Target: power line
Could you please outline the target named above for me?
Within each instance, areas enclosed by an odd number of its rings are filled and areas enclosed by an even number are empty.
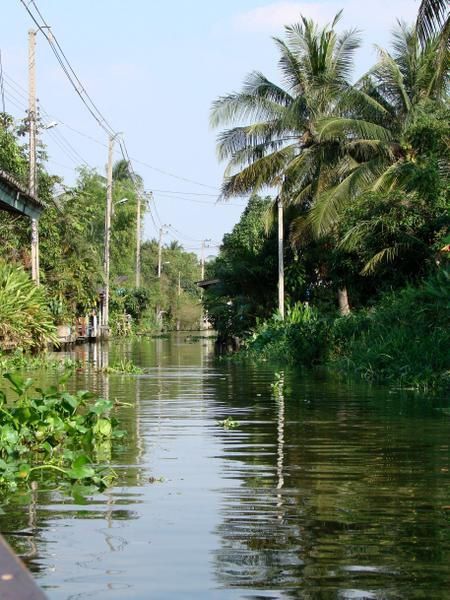
[[[174,232],[178,235],[182,237],[183,237],[189,241],[194,242],[200,242],[203,240],[195,239],[193,238],[185,234],[184,234],[171,225],[168,226],[172,229],[173,233]]]
[[[65,153],[74,163],[78,164],[80,162],[87,166],[89,166],[88,162],[83,157],[62,134],[61,132],[56,129],[47,130],[49,134],[63,153]],[[13,81],[9,76],[5,82],[8,87],[6,94],[9,98],[14,100],[13,104],[20,110],[27,111],[27,106],[23,100],[24,96],[21,92],[13,87],[9,81]],[[52,118],[42,106],[39,102],[39,111],[41,115],[45,117],[50,121]]]
[[[135,158],[133,158],[134,162],[144,166],[152,170],[160,173],[172,178],[182,181],[190,183],[207,188],[217,190],[218,193],[220,190],[213,186],[199,182],[195,180],[180,176],[165,170],[153,166],[148,163]]]
[[[39,10],[34,0],[28,4],[23,0],[19,0],[22,4],[39,30],[43,35],[47,41],[61,67],[76,93],[80,98],[87,109],[100,127],[109,135],[114,134],[114,131],[106,119],[95,104],[83,85],[72,67],[54,33],[48,34],[45,29],[50,30],[50,27]],[[39,23],[38,19],[29,8],[31,3],[33,5],[42,23]]]
[[[54,119],[61,125],[96,144],[101,146],[107,149],[107,144],[76,128],[54,115],[50,115],[48,112],[43,110],[49,119]],[[149,164],[148,163],[135,158],[130,159],[129,155],[127,160],[131,161],[131,160],[155,171],[160,172],[178,180],[184,181],[208,187],[212,189],[217,189],[212,186],[191,180],[164,170]],[[217,198],[218,197],[218,193],[195,192],[174,190],[156,190],[155,188],[154,192],[163,193],[168,193]],[[27,100],[27,96],[19,90],[23,90],[26,94],[26,89],[9,76],[5,74],[5,76],[9,82],[10,87],[14,86],[17,91],[15,92],[26,100]],[[117,150],[122,153],[122,149]]]
[[[31,0],[28,4],[23,0],[20,1],[35,24],[41,32],[47,41],[61,67],[73,88],[97,123],[109,136],[114,135],[114,130],[108,122],[94,102],[81,82],[52,30],[51,36],[45,30],[51,29],[36,4],[35,0]],[[133,158],[135,162],[155,171],[170,177],[204,187],[219,191],[217,187],[191,179],[179,176],[166,170],[155,167],[143,161]],[[41,23],[30,8],[30,4],[34,6],[35,11],[40,19]]]
[[[172,199],[184,201],[194,203],[211,206],[212,207],[219,207],[228,206],[245,208],[246,204],[239,204],[231,202],[212,202],[207,200],[203,200],[195,198],[187,198],[177,195],[170,194],[163,192],[159,192],[156,190],[151,190],[156,193],[163,199]]]
[[[3,67],[1,49],[0,52],[0,86],[2,105],[2,113],[6,113],[5,97],[4,92],[4,88]]]

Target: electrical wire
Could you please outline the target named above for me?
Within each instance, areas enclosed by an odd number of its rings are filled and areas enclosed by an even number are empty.
[[[89,112],[101,128],[109,135],[113,135],[114,131],[106,119],[100,111],[88,93],[73,69],[54,33],[48,34],[45,29],[50,30],[50,27],[39,10],[36,3],[32,0],[28,4],[23,0],[19,0],[24,7],[35,24],[47,41],[58,62],[73,88]],[[33,5],[42,23],[39,23],[39,21],[30,8],[31,3]]]
[[[47,132],[62,152],[73,162],[78,165],[80,162],[86,166],[90,166],[88,163],[83,157],[63,135],[63,134],[56,129],[46,129]],[[24,98],[23,94],[12,87],[9,81],[5,80],[7,87],[6,94],[9,98],[15,100],[11,103],[17,108],[22,111],[27,112],[27,106],[22,98]],[[53,119],[43,108],[39,102],[39,107],[38,112],[50,120]]]
[[[157,190],[152,190],[152,192],[157,194],[162,199],[171,199],[180,200],[197,204],[208,205],[212,207],[230,207],[228,206],[245,208],[246,204],[239,204],[231,202],[213,202],[205,200],[201,200],[196,198],[186,198],[178,195],[168,194],[164,192],[157,192]]]
[[[45,30],[51,29],[39,9],[35,0],[30,0],[28,3],[24,0],[19,0],[26,10],[33,21],[47,41],[61,67],[76,93],[80,98],[87,109],[96,121],[99,126],[110,136],[115,134],[113,129],[92,99],[83,85],[80,80],[63,50],[56,36],[52,30],[51,37]],[[217,187],[191,179],[179,176],[169,171],[164,170],[137,159],[133,158],[135,162],[155,171],[170,177],[197,185],[207,188],[219,191]],[[31,4],[34,8],[40,20],[41,24],[30,8]]]
[[[3,64],[1,50],[0,51],[0,89],[2,104],[2,113],[6,113],[5,97],[4,90],[3,66]]]

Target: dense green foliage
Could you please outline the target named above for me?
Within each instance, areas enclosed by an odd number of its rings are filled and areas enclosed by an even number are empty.
[[[115,477],[114,470],[101,465],[109,458],[112,440],[122,437],[123,433],[117,429],[117,421],[111,415],[113,402],[97,398],[91,393],[80,391],[73,395],[56,386],[46,390],[38,389],[32,391],[32,380],[23,378],[17,374],[4,374],[17,397],[11,406],[5,393],[0,390],[0,490],[15,490],[18,486],[41,479],[42,471],[54,473],[59,484],[63,480],[69,485],[77,484],[80,493],[80,485],[89,486],[90,491],[108,486]],[[70,371],[61,381],[68,378]]]
[[[450,334],[450,270],[440,270],[417,287],[407,286],[398,292],[385,293],[375,306],[362,309],[346,317],[325,315],[308,306],[297,305],[288,311],[284,322],[277,315],[257,326],[247,341],[244,354],[252,358],[268,358],[283,362],[290,361],[303,366],[326,364],[343,371],[356,373],[369,380],[390,382],[394,384],[428,390],[449,388],[450,384],[450,355],[449,350]]]
[[[47,298],[44,289],[36,287],[29,276],[22,268],[9,265],[0,260],[0,347],[11,349],[19,347],[25,350],[37,351],[45,348],[47,344],[56,341],[53,319],[47,305]]]
[[[210,274],[221,282],[206,293],[210,314],[221,334],[247,336],[250,355],[293,359],[301,364],[334,363],[371,377],[411,384],[433,385],[447,380],[450,335],[448,325],[448,297],[440,305],[430,290],[447,282],[449,211],[450,135],[448,99],[448,18],[441,4],[436,3],[440,25],[425,36],[400,22],[394,31],[391,52],[379,48],[379,61],[357,83],[351,83],[352,62],[360,41],[355,31],[337,33],[340,16],[323,28],[306,19],[285,29],[285,40],[277,39],[282,86],[255,72],[248,76],[241,91],[219,98],[212,107],[213,126],[233,126],[219,133],[218,158],[228,161],[223,187],[224,197],[271,188],[285,207],[285,274],[288,311],[284,322],[273,312],[276,293],[276,212],[261,214],[251,202],[232,235],[234,253],[226,236]],[[245,248],[253,243],[249,220],[264,239],[252,247],[251,266]],[[424,1],[418,23],[435,13]],[[244,276],[242,270],[248,263],[251,274]],[[339,318],[348,312],[348,298],[352,315]],[[265,302],[266,289],[273,301]],[[258,276],[267,265],[266,276]],[[244,232],[244,243],[237,235]]]
[[[40,238],[40,277],[43,290],[35,293],[41,298],[47,297],[51,316],[56,324],[71,324],[76,316],[83,316],[96,308],[100,292],[104,286],[103,265],[106,192],[106,179],[96,171],[84,167],[80,169],[76,185],[71,189],[66,188],[59,178],[50,175],[45,168],[45,150],[40,147],[38,155],[38,196],[46,207],[39,220]],[[118,161],[113,167],[113,207],[110,256],[111,310],[111,323],[116,333],[127,333],[125,314],[130,315],[135,328],[149,330],[171,327],[196,328],[201,314],[198,294],[195,284],[200,272],[196,255],[184,251],[180,245],[173,243],[163,248],[163,275],[159,281],[157,277],[158,246],[155,240],[142,243],[141,284],[139,289],[135,288],[137,213],[137,197],[141,196],[141,216],[145,213],[147,200],[139,177],[134,175],[126,161]],[[30,223],[27,218],[0,211],[0,259],[30,270]],[[0,123],[0,168],[12,175],[23,185],[27,184],[28,163],[22,137],[25,130],[23,124],[16,125],[11,117],[3,114]],[[41,337],[36,336],[36,344],[26,341],[34,334],[31,330],[24,338],[23,348],[43,346]],[[6,307],[0,315],[0,326],[4,329],[11,326],[6,320]],[[24,331],[29,325],[24,320],[20,325]],[[0,288],[0,294],[10,294],[8,290]],[[178,278],[182,279],[178,294]],[[46,327],[47,321],[45,317],[42,327]]]
[[[181,245],[175,241],[163,246],[161,258],[161,278],[157,277],[158,248],[155,240],[143,242],[141,254],[142,258],[142,277],[148,282],[150,291],[150,309],[146,312],[142,327],[142,331],[160,328],[162,322],[166,329],[180,329],[187,330],[199,328],[201,314],[200,293],[196,283],[201,277],[201,270],[196,254],[185,251]]]
[[[263,317],[274,310],[276,299],[276,241],[273,235],[267,236],[265,229],[265,220],[271,205],[271,200],[252,197],[244,211],[240,221],[230,234],[225,234],[219,256],[208,269],[210,277],[219,279],[219,283],[211,288],[206,295],[205,304],[210,318],[216,329],[222,333],[241,335],[254,325],[257,319]]]

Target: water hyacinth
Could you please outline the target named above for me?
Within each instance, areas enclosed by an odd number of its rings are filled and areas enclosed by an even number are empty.
[[[45,390],[38,388],[32,390],[32,380],[23,378],[19,374],[5,373],[5,377],[18,398],[13,402],[0,390],[0,490],[12,491],[41,477],[44,471],[55,478],[58,484],[81,484],[100,490],[110,485],[116,476],[114,470],[99,462],[107,462],[113,440],[123,437],[124,432],[118,430],[117,421],[111,414],[114,406],[112,401],[99,398],[87,391],[79,391],[71,395],[61,387],[71,374],[69,373],[62,377],[58,386],[53,386]]]

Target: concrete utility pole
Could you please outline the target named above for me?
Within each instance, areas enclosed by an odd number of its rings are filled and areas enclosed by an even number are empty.
[[[210,239],[203,239],[201,243],[201,280],[205,279],[204,278],[205,264],[205,259],[204,252],[206,243],[213,241]],[[203,292],[203,288],[201,288],[202,290]]]
[[[205,271],[205,258],[204,254],[205,248],[206,243],[211,242],[211,239],[204,239],[201,243],[201,280],[204,281]],[[200,326],[200,330],[203,330],[205,322],[205,317],[203,309],[203,298],[204,292],[203,288],[200,289],[201,301],[201,309]]]
[[[36,80],[35,61],[36,31],[29,29],[28,36],[28,62],[29,84],[29,107],[28,111],[29,129],[29,194],[37,199],[37,180],[36,157],[36,132],[37,128],[36,119]],[[31,222],[31,256],[32,278],[38,286],[40,282],[39,273],[39,235],[38,220],[33,218]]]
[[[162,264],[162,240],[164,233],[166,233],[168,229],[168,225],[165,225],[161,226],[159,231],[158,250],[158,268],[157,272],[158,280],[161,276]]]
[[[136,283],[135,281],[136,288],[140,288],[141,262],[140,256],[141,238],[141,195],[139,189],[137,192],[137,212],[136,219],[137,217],[136,234]]]
[[[112,181],[113,159],[113,152],[115,136],[110,136],[109,139],[108,154],[107,177],[106,200],[105,225],[104,240],[104,270],[105,288],[103,306],[103,337],[108,337],[109,331],[109,306],[110,284],[110,249],[111,227],[111,220],[113,207],[112,204]]]
[[[162,225],[159,230],[158,251],[158,262],[157,273],[158,281],[161,277],[162,265],[162,242],[163,236],[168,230],[168,225]],[[162,321],[162,317],[161,308],[159,304],[157,304],[156,309],[156,320],[158,324]],[[159,292],[161,292],[161,282],[159,280],[159,288]]]
[[[284,320],[285,309],[284,308],[284,241],[283,212],[283,204],[281,198],[279,197],[277,202],[278,210],[278,288],[279,312],[282,319]]]

